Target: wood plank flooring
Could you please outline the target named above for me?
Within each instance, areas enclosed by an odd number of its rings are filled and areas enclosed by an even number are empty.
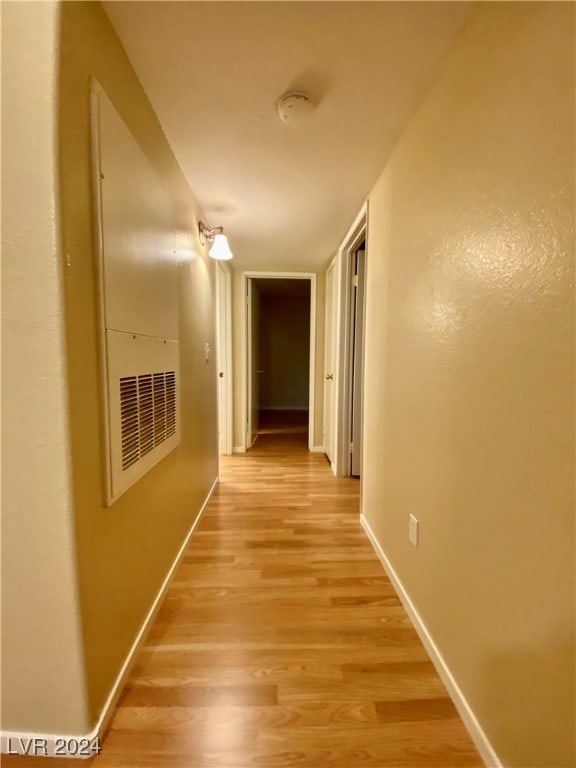
[[[482,767],[482,762],[360,526],[358,480],[333,478],[325,456],[307,452],[305,434],[261,434],[250,453],[224,458],[221,481],[192,540],[122,696],[104,742],[102,754],[89,763],[96,768],[380,768],[387,766],[454,768],[465,766]],[[86,765],[86,761],[5,758],[5,766]]]

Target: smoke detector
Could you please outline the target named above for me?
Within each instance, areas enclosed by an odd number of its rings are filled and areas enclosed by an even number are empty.
[[[314,109],[314,105],[311,99],[307,94],[300,92],[288,92],[279,99],[278,106],[278,112],[281,120],[285,123],[291,125],[297,125],[307,120],[311,115]]]

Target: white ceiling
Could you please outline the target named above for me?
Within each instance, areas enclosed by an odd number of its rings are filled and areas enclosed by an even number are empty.
[[[470,6],[463,2],[305,2],[154,2],[104,2],[104,8],[116,29],[210,226],[223,224],[239,267],[312,270],[323,266],[335,252],[433,76],[438,62],[463,23]],[[285,125],[278,117],[277,100],[290,89],[305,90],[317,104],[310,121],[298,126]]]

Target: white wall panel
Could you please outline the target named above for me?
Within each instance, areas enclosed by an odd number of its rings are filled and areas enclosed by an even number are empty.
[[[174,218],[171,203],[154,168],[121,117],[98,85],[93,84],[93,125],[95,190],[97,202],[97,230],[99,234],[99,263],[101,303],[102,393],[105,414],[106,476],[106,501],[109,505],[179,444],[180,437],[177,267]]]
[[[171,204],[153,167],[127,127],[106,96],[98,92],[103,257],[103,281],[106,328],[173,340],[178,339],[177,272],[174,219]]]

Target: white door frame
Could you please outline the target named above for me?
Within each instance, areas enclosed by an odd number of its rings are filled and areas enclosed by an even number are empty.
[[[271,279],[306,279],[310,281],[310,359],[309,382],[309,437],[308,446],[310,451],[314,449],[315,397],[316,379],[315,375],[316,319],[316,273],[306,272],[291,272],[245,271],[242,275],[242,291],[243,301],[246,302],[248,279],[260,278]],[[243,447],[245,451],[249,447],[246,432],[246,427],[248,419],[247,402],[249,387],[248,377],[249,373],[248,362],[248,340],[247,313],[243,312],[244,319],[242,323],[242,352],[241,365],[243,424]]]
[[[332,467],[335,475],[344,477],[350,475],[350,403],[351,383],[348,363],[350,348],[351,304],[350,300],[352,275],[351,264],[351,256],[367,235],[368,204],[365,203],[356,218],[353,224],[342,242],[337,255],[336,290],[335,300],[337,305],[336,341],[335,410],[335,454]]]
[[[219,440],[219,455],[232,455],[233,437],[233,393],[232,334],[232,298],[231,271],[228,265],[217,261],[215,278],[216,282],[216,327],[218,391],[218,418]],[[222,372],[222,381],[219,380]]]

